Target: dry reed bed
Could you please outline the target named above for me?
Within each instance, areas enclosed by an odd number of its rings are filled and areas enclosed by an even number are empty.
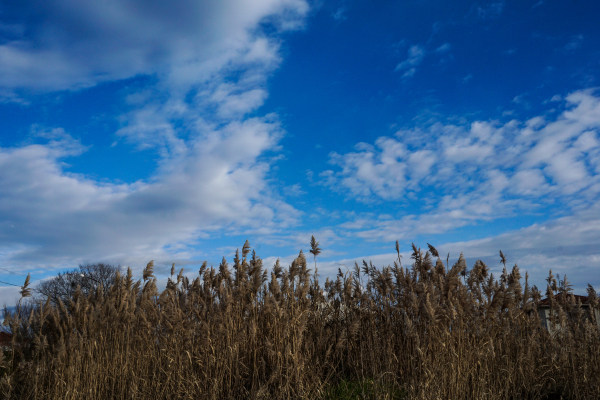
[[[469,271],[462,255],[452,267],[444,264],[433,247],[425,253],[413,246],[412,267],[401,267],[398,245],[398,262],[380,270],[367,263],[320,285],[302,252],[286,270],[277,264],[268,272],[247,242],[235,257],[232,272],[225,259],[216,270],[203,264],[196,279],[191,281],[181,273],[174,277],[174,267],[166,289],[159,294],[151,261],[144,270],[143,280],[134,282],[130,269],[105,294],[101,288],[86,295],[79,289],[68,304],[41,304],[29,315],[17,312],[5,320],[15,343],[3,365],[5,373],[0,383],[0,393],[11,399],[179,399],[318,398],[327,395],[327,389],[341,381],[375,382],[369,388],[371,398],[397,398],[401,388],[409,399],[599,399],[600,391],[600,331],[592,314],[585,319],[580,305],[571,300],[553,304],[556,321],[566,328],[553,334],[542,328],[535,307],[542,293],[525,279],[523,288],[517,265],[496,280],[480,260]],[[547,294],[553,295],[560,289],[550,272]],[[591,285],[588,289],[590,303],[597,307],[598,297]],[[313,237],[311,253],[316,257],[321,252]],[[29,295],[26,281],[22,295]]]

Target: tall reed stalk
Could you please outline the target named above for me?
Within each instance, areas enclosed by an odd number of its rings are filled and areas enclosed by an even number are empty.
[[[599,399],[600,393],[600,329],[593,313],[587,314],[571,295],[552,303],[553,323],[563,328],[550,332],[542,327],[536,310],[542,294],[535,286],[530,287],[526,274],[524,285],[517,265],[496,280],[482,260],[468,270],[463,254],[452,267],[442,261],[432,245],[426,253],[413,245],[412,266],[403,268],[397,243],[398,258],[394,265],[378,269],[370,263],[356,264],[352,271],[327,280],[322,288],[312,274],[302,250],[289,267],[283,269],[278,261],[269,272],[247,241],[229,266],[225,258],[216,269],[203,264],[197,277],[191,281],[173,267],[165,290],[158,292],[151,262],[144,268],[143,279],[135,282],[130,269],[125,276],[118,275],[107,293],[101,287],[87,295],[78,289],[68,304],[39,303],[28,316],[19,311],[5,318],[5,326],[13,335],[13,348],[1,362],[4,374],[0,381],[0,393],[7,399],[247,399],[330,398],[340,386],[357,388],[365,398],[456,399]],[[553,297],[559,289],[551,274],[546,294]],[[598,296],[590,285],[587,296],[592,307],[598,307]],[[315,259],[321,250],[313,237],[311,251]]]

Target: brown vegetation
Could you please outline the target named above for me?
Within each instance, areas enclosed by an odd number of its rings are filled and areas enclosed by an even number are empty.
[[[247,242],[235,257],[232,271],[224,258],[217,270],[203,264],[196,279],[190,281],[181,271],[176,277],[173,270],[165,291],[158,292],[151,261],[143,272],[143,280],[134,282],[130,269],[125,276],[118,275],[107,293],[101,287],[87,295],[77,289],[69,303],[42,303],[27,316],[18,311],[4,320],[15,341],[24,343],[6,354],[0,392],[8,399],[145,399],[348,398],[348,390],[354,390],[353,398],[382,398],[438,399],[599,399],[600,391],[600,330],[593,314],[586,315],[573,300],[552,302],[554,322],[565,328],[552,333],[542,328],[536,308],[542,294],[526,280],[523,288],[517,265],[495,280],[484,263],[478,260],[469,272],[462,254],[453,267],[444,264],[433,247],[425,253],[413,246],[412,267],[401,267],[399,252],[394,266],[378,269],[367,263],[324,283],[324,289],[308,268],[303,251],[286,270],[277,264],[267,272]],[[550,273],[547,295],[553,295],[560,289]],[[598,296],[590,285],[587,295],[593,307],[598,307]],[[315,259],[320,252],[317,241],[311,242]]]

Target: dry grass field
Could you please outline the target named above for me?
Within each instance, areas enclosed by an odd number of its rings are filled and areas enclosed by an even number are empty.
[[[469,269],[462,255],[453,266],[441,260],[433,246],[426,253],[413,246],[411,267],[402,267],[399,253],[394,265],[380,269],[366,263],[321,284],[302,251],[288,269],[277,264],[268,272],[246,242],[230,267],[225,260],[215,269],[203,265],[194,281],[173,272],[165,290],[158,292],[151,262],[145,268],[142,279],[135,282],[130,270],[106,292],[101,288],[88,294],[78,290],[67,304],[53,305],[48,301],[25,312],[22,305],[5,319],[6,329],[14,335],[1,365],[0,392],[5,398],[55,400],[78,399],[367,399],[600,399],[600,330],[593,314],[583,310],[571,295],[552,303],[554,323],[563,328],[550,333],[542,327],[536,308],[543,294],[522,277],[516,265],[495,279],[481,260]],[[544,296],[559,293],[561,284],[550,274]],[[589,286],[588,296],[591,307],[598,307],[598,294]],[[315,262],[320,249],[313,239],[311,252]],[[21,294],[29,295],[28,279]]]

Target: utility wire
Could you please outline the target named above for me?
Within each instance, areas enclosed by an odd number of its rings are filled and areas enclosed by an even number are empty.
[[[16,285],[11,283],[0,281],[0,283],[7,284],[12,286],[21,287],[21,285]]]
[[[0,269],[8,272],[12,274],[26,276],[26,275],[13,271],[10,270],[2,267],[0,267]]]
[[[28,276],[26,275],[21,273],[15,272],[5,268],[1,267],[0,268],[0,269],[8,272],[12,274],[23,276]],[[30,276],[30,279],[33,280],[39,280],[37,279]]]

